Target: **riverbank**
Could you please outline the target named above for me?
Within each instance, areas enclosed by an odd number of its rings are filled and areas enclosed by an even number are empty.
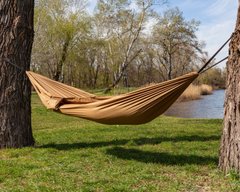
[[[197,85],[191,84],[183,93],[178,99],[177,102],[183,102],[192,100],[196,100],[201,98],[201,96],[206,95],[210,95],[212,94],[214,89],[213,88],[212,86],[205,84]],[[113,95],[117,95],[122,94],[133,91],[139,88],[135,88],[129,87],[131,88],[116,88],[112,90],[113,91],[108,94]],[[141,87],[145,87],[151,85],[153,84],[148,84]]]
[[[191,100],[184,102],[175,102],[165,113],[165,115],[184,118],[212,118],[223,119],[224,113],[224,102],[225,90],[220,89],[222,90],[214,90],[212,94],[208,95],[202,96],[202,98],[197,100]]]
[[[180,97],[179,96],[178,102],[188,101],[191,100],[195,100],[200,99],[202,95],[209,95],[213,93],[213,87],[209,85],[204,84],[200,85],[195,85],[191,84],[183,93]]]
[[[220,138],[222,126],[222,120],[185,119],[166,117],[162,116],[147,124],[135,126],[104,125],[95,123],[77,118],[62,115],[51,111],[44,108],[40,102],[36,94],[34,94],[32,100],[32,119],[33,131],[37,146],[19,149],[8,149],[0,151],[0,185],[1,191],[23,191],[27,192],[38,191],[69,191],[73,192],[82,191],[147,191],[151,192],[160,191],[240,191],[240,183],[237,176],[233,173],[224,176],[218,169],[218,155]]]

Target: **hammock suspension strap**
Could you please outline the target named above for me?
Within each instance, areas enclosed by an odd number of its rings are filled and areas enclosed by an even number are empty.
[[[231,38],[227,39],[227,41],[218,49],[208,61],[204,64],[202,68],[199,68],[201,69],[197,72],[200,74],[204,71],[207,71],[205,70],[204,70],[211,62],[217,55],[227,44],[232,38],[234,34],[234,33],[229,37]],[[221,62],[219,62],[216,64],[213,65],[215,66],[225,60],[225,57],[223,61],[222,59]]]
[[[205,72],[219,64],[228,59],[228,56],[226,57],[214,64],[200,72],[199,74],[201,74]]]

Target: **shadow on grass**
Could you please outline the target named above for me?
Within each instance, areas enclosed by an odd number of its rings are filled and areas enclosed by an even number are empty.
[[[163,142],[185,142],[183,141],[192,142],[199,142],[210,141],[219,140],[220,136],[217,135],[205,136],[191,135],[193,136],[188,136],[168,137],[162,137],[150,138],[146,138],[128,139],[130,140],[124,139],[108,141],[92,142],[67,143],[62,143],[58,144],[52,143],[40,146],[40,148],[54,148],[60,150],[66,150],[82,148],[98,148],[103,147],[110,146],[127,145],[125,144],[130,143],[133,145],[144,145],[148,144],[152,145],[159,144]]]
[[[128,160],[135,160],[141,162],[148,163],[152,163],[168,165],[185,165],[189,164],[204,165],[212,164],[217,165],[218,161],[218,159],[213,157],[208,156],[206,157],[195,155],[186,155],[182,154],[176,155],[168,153],[159,153],[155,152],[143,151],[135,149],[127,149],[120,147],[115,147],[107,150],[107,154],[110,155],[114,156],[121,159]]]

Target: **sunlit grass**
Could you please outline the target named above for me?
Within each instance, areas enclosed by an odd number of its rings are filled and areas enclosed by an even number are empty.
[[[214,119],[185,119],[165,117],[161,117],[147,124],[135,126],[102,125],[80,119],[62,115],[45,109],[40,103],[36,95],[34,95],[32,101],[32,108],[33,130],[36,143],[35,147],[19,149],[8,149],[0,151],[0,191],[22,191],[26,192],[41,191],[64,191],[69,192],[80,191],[147,191],[170,191],[240,191],[240,183],[237,177],[232,174],[225,176],[218,170],[218,153],[222,123],[222,120]]]

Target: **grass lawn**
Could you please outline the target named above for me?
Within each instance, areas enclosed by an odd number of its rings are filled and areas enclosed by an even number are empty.
[[[8,149],[0,151],[0,192],[8,191],[12,192],[17,191],[31,192],[40,191],[53,191],[64,192],[79,191],[77,192],[102,191],[144,191],[148,192],[153,191],[169,192],[178,191],[240,191],[240,184],[239,179],[236,174],[231,174],[224,176],[218,169],[218,155],[222,121],[213,119],[209,120],[195,119],[185,119],[165,117],[161,117],[147,124],[136,126],[121,126],[115,125],[107,126],[76,118],[66,116],[46,110],[41,104],[36,95],[33,95],[32,104],[32,119],[33,131],[36,142],[36,147],[17,149]]]

